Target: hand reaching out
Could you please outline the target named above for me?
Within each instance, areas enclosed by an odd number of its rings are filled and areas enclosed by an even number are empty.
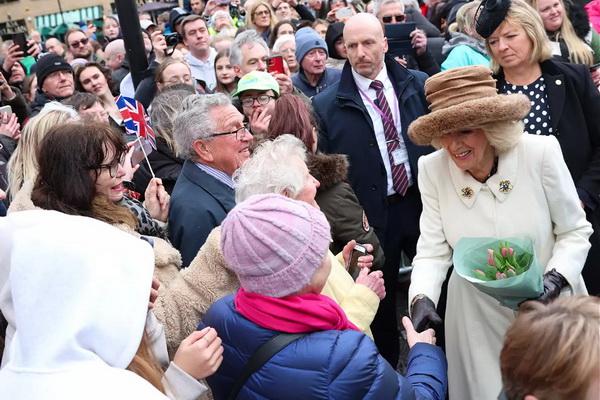
[[[199,331],[195,331],[182,341],[175,355],[173,362],[184,371],[196,379],[203,379],[215,373],[221,364],[223,359],[223,352],[222,341],[218,336],[216,330],[210,327],[207,327]]]
[[[416,343],[425,343],[435,345],[436,343],[435,331],[432,329],[428,329],[420,333],[417,332],[414,328],[412,322],[408,317],[404,316],[402,319],[402,323],[406,331],[406,335],[408,344],[411,349]]]

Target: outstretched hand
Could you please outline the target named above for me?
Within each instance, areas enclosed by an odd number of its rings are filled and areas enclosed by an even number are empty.
[[[420,333],[416,331],[409,317],[404,316],[402,319],[402,323],[406,331],[406,335],[408,344],[411,349],[415,344],[420,343],[425,343],[435,345],[436,343],[435,331],[432,329],[428,329]]]

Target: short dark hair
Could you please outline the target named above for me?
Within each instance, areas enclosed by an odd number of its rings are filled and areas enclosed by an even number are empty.
[[[73,107],[77,111],[86,110],[92,107],[97,103],[101,103],[101,99],[96,95],[90,93],[84,92],[76,92],[72,96],[62,101],[62,105],[63,104]]]
[[[202,20],[207,28],[208,28],[206,21],[202,16],[193,14],[188,16],[184,17],[180,25],[181,33],[181,35],[185,38],[186,34],[185,33],[185,25],[188,25],[187,24],[198,20]]]

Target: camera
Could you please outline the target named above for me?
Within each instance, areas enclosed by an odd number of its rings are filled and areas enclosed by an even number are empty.
[[[244,8],[240,8],[240,7],[236,5],[230,4],[229,7],[229,12],[231,17],[234,18],[242,18],[245,16],[246,12]]]
[[[178,43],[182,42],[181,37],[178,33],[175,32],[164,36],[165,38],[166,43],[168,47],[175,47]]]

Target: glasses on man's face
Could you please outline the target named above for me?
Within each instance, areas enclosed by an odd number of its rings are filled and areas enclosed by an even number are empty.
[[[109,171],[109,175],[113,178],[117,177],[119,166],[120,166],[124,165],[125,161],[126,153],[123,153],[118,160],[114,161],[110,164],[102,164],[97,167],[92,169],[106,169]]]
[[[395,23],[400,23],[404,22],[406,17],[402,14],[397,14],[399,15],[386,16],[382,17],[382,20],[384,24]]]
[[[241,127],[228,132],[224,132],[214,133],[208,135],[207,138],[215,137],[227,135],[235,135],[236,140],[241,141],[242,141],[245,135],[248,130],[248,123],[243,123],[243,126]]]
[[[252,97],[246,97],[241,99],[241,103],[243,107],[249,107],[253,106],[254,102],[257,101],[259,105],[263,105],[263,106],[269,103],[271,99],[274,99],[274,97],[269,95],[258,95],[260,96]]]
[[[78,41],[69,42],[71,43],[69,45],[74,48],[78,48],[81,46],[86,46],[89,41],[89,39],[87,38],[83,38]]]

